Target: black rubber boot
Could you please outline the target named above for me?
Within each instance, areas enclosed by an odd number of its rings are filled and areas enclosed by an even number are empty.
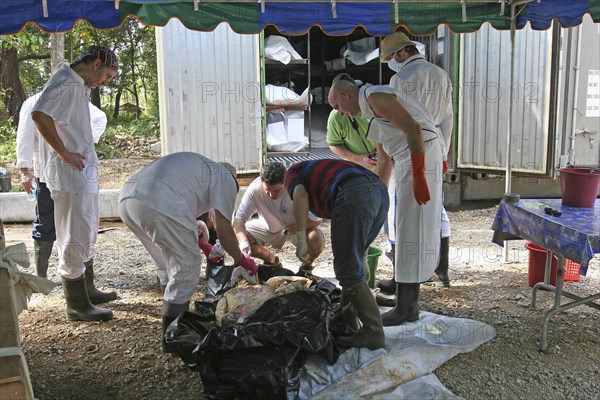
[[[400,325],[406,321],[411,322],[418,320],[419,318],[418,299],[419,297],[420,283],[397,283],[396,296],[396,306],[381,316],[383,326],[395,326]]]
[[[347,337],[340,337],[336,338],[336,342],[340,345],[346,347],[361,347],[368,348],[372,350],[385,347],[385,336],[379,310],[371,291],[366,281],[362,281],[354,285],[341,288],[344,296],[344,291],[353,307],[357,317],[362,322],[362,326],[355,335]]]
[[[113,312],[107,309],[94,306],[89,299],[84,274],[80,278],[72,279],[62,278],[64,294],[67,306],[66,312],[68,320],[77,321],[107,321],[113,318]]]
[[[347,290],[342,289],[340,300],[340,304],[341,314],[343,319],[346,323],[348,325],[354,330],[354,332],[358,331],[359,326],[358,325],[357,316],[353,306],[348,295]]]
[[[386,280],[377,280],[376,287],[380,289],[382,293],[390,294],[394,294],[396,289],[395,272],[395,244],[391,244],[391,250],[388,257],[388,252],[386,252],[386,256],[391,260],[393,266],[393,270],[394,274],[392,279]]]
[[[51,255],[54,241],[46,241],[34,240],[34,251],[36,267],[36,274],[41,277],[46,278],[49,265],[49,259]]]
[[[394,307],[396,304],[395,295],[391,295],[383,293],[378,293],[375,298],[378,306],[389,307]]]
[[[165,339],[165,335],[167,331],[167,329],[171,322],[175,320],[182,312],[187,311],[189,307],[189,303],[180,303],[182,304],[168,302],[170,301],[163,300],[162,315],[162,325],[161,348],[162,353],[174,353],[176,352],[175,348],[168,343]]]
[[[117,299],[117,293],[113,291],[109,292],[103,292],[99,290],[95,287],[94,279],[93,260],[92,259],[84,263],[86,268],[85,273],[85,278],[89,299],[92,304],[101,304],[110,301]]]
[[[440,257],[439,261],[438,266],[435,271],[435,275],[430,279],[423,284],[430,286],[442,288],[450,288],[450,279],[448,274],[449,262],[449,237],[441,238],[440,253]]]

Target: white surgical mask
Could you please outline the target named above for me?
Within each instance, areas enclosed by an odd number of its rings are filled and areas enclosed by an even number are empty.
[[[388,67],[393,71],[397,73],[398,72],[401,70],[402,66],[403,63],[400,63],[393,58],[388,61]]]

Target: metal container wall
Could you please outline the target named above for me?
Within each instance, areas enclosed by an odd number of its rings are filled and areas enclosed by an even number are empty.
[[[260,167],[262,158],[261,97],[259,58],[259,35],[240,35],[232,31],[227,24],[221,24],[213,32],[199,32],[188,30],[178,20],[173,19],[163,28],[156,28],[162,155],[183,151],[190,151],[202,154],[216,161],[226,161],[235,166],[239,172],[256,172]]]
[[[460,85],[459,114],[458,167],[504,171],[507,162],[506,145],[507,141],[510,88],[510,32],[495,30],[485,23],[478,32],[461,35]],[[550,80],[552,31],[536,31],[526,28],[515,33],[515,57],[513,106],[511,163],[515,171],[545,174],[549,151]]]

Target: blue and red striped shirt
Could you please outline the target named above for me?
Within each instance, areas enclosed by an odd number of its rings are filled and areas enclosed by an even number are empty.
[[[331,219],[333,212],[333,208],[338,187],[344,182],[354,177],[361,176],[376,176],[373,172],[355,163],[341,160],[327,159],[304,161],[292,165],[286,172],[284,178],[284,184],[293,200],[293,193],[296,186],[303,185],[308,195],[310,211],[318,217]]]

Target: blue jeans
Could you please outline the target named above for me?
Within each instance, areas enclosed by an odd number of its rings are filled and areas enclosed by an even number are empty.
[[[339,186],[336,195],[331,223],[331,237],[334,260],[334,272],[341,286],[349,286],[364,280],[365,276],[363,266],[366,261],[366,253],[370,245],[377,236],[386,219],[389,206],[389,198],[386,186],[376,177],[363,176],[363,177],[353,178]]]
[[[36,218],[33,222],[32,239],[40,241],[56,241],[56,236],[54,220],[54,202],[50,194],[50,192],[45,183],[41,182],[37,182],[38,187],[36,193],[37,200],[36,211]]]

